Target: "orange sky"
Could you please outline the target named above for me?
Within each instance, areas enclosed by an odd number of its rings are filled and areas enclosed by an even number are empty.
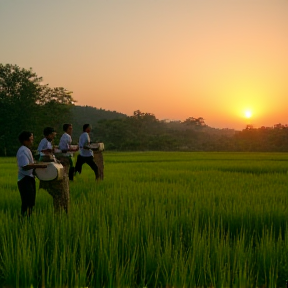
[[[25,68],[30,67],[52,87],[61,86],[71,90],[79,105],[87,105],[132,115],[135,110],[152,113],[159,119],[184,120],[189,117],[203,117],[208,125],[213,127],[243,129],[248,122],[257,126],[271,126],[276,123],[287,124],[288,92],[288,0],[127,0],[86,0],[82,1],[70,0],[51,0],[47,1],[31,0],[0,0],[0,29],[1,41],[0,50],[1,62],[15,64]],[[244,119],[244,113],[249,108],[253,114],[250,120]]]

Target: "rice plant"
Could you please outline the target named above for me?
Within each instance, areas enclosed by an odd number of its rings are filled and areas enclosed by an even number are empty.
[[[105,181],[96,184],[91,169],[84,166],[82,174],[70,183],[71,207],[70,214],[54,214],[52,199],[46,191],[37,189],[36,206],[31,219],[20,218],[20,197],[17,187],[17,166],[14,158],[0,158],[0,286],[9,287],[172,287],[284,287],[288,274],[288,229],[287,225],[288,155],[284,153],[217,153],[155,152],[105,153]]]

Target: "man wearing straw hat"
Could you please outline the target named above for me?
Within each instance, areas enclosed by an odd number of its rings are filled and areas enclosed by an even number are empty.
[[[32,212],[33,207],[35,206],[36,190],[35,178],[33,172],[35,168],[45,168],[48,166],[44,164],[35,164],[30,148],[32,147],[34,139],[33,134],[29,131],[23,131],[18,137],[19,142],[21,143],[21,147],[18,149],[16,157],[17,157],[18,171],[18,187],[21,197],[21,203],[22,201],[21,210],[21,216],[30,216]]]

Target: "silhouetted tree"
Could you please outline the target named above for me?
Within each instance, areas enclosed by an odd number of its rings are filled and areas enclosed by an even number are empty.
[[[0,64],[0,136],[1,140],[0,147],[0,154],[6,154],[10,155],[15,153],[19,145],[17,139],[18,134],[25,129],[33,131],[39,139],[42,137],[42,132],[45,125],[53,126],[63,121],[69,112],[69,106],[75,102],[70,93],[62,87],[52,89],[42,83],[42,77],[38,77],[36,73],[31,68],[27,70],[16,65],[8,64]]]

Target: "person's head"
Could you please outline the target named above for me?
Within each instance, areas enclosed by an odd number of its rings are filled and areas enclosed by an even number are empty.
[[[48,141],[51,141],[55,138],[56,134],[55,130],[51,127],[45,127],[43,131],[43,133],[45,137]]]
[[[33,137],[33,133],[29,131],[23,131],[19,134],[18,138],[19,142],[23,145],[27,147],[32,147],[34,139]]]
[[[72,134],[72,129],[73,131],[72,124],[63,124],[63,131],[70,135]]]
[[[91,129],[91,125],[89,124],[84,124],[83,127],[83,132],[85,132],[90,133]]]

